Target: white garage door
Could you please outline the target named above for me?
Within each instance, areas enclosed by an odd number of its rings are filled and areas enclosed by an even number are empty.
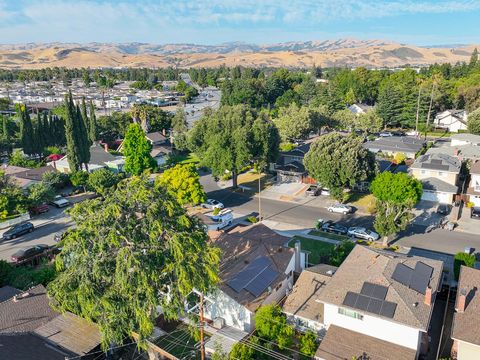
[[[424,190],[422,196],[422,200],[437,202],[444,203],[451,203],[451,194],[447,193],[438,192],[434,192],[426,190]]]

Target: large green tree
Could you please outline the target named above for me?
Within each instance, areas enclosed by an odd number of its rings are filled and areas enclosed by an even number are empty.
[[[338,133],[331,133],[321,137],[312,143],[309,151],[305,156],[304,163],[306,168],[311,176],[324,187],[329,189],[332,196],[339,200],[344,200],[344,189],[352,187],[362,181],[366,181],[374,177],[376,170],[376,164],[374,155],[363,147],[361,138],[350,136],[345,136]]]
[[[393,235],[405,229],[412,217],[411,210],[415,204],[419,201],[422,195],[422,185],[420,181],[404,173],[393,174],[387,171],[376,176],[372,182],[370,188],[376,199],[376,213],[374,225],[375,229],[383,238],[384,245],[387,245],[389,236]]]
[[[479,108],[468,115],[467,126],[469,132],[473,134],[480,135],[480,108]]]
[[[175,148],[181,151],[186,150],[188,146],[187,141],[187,130],[188,130],[185,111],[184,111],[183,107],[179,107],[176,111],[175,115],[173,116],[171,124],[173,133],[173,141]]]
[[[305,139],[314,128],[313,119],[313,114],[308,107],[300,107],[295,103],[291,103],[288,107],[284,107],[279,109],[278,117],[275,122],[283,141],[289,141],[299,139]]]
[[[25,211],[27,207],[27,203],[25,195],[23,189],[18,186],[15,182],[2,171],[0,169],[0,219],[3,219],[8,216],[17,214],[21,213]]]
[[[28,194],[27,199],[29,206],[34,207],[48,202],[54,198],[55,194],[53,188],[50,184],[43,182],[39,182],[41,183],[34,184],[28,188]]]
[[[383,129],[384,125],[383,120],[378,114],[376,110],[370,110],[365,113],[360,114],[356,117],[355,121],[356,125],[356,129],[358,129],[366,133],[375,133],[379,132]]]
[[[166,170],[157,179],[156,183],[166,188],[173,197],[182,205],[190,204],[192,205],[196,205],[206,200],[206,196],[200,181],[199,173],[196,170],[195,165],[191,164],[181,165],[179,164],[174,167]]]
[[[152,147],[151,143],[147,139],[144,132],[139,124],[131,124],[129,127],[124,140],[123,147],[123,153],[125,156],[125,172],[135,175],[139,175],[148,170],[154,170],[156,167],[156,163],[150,154]]]
[[[32,155],[36,153],[35,137],[33,125],[30,116],[27,106],[21,106],[20,109],[21,126],[20,127],[20,139],[23,151],[26,155]]]
[[[98,130],[95,112],[95,108],[93,104],[92,100],[90,100],[89,105],[89,121],[88,132],[90,142],[93,143],[98,140]]]
[[[103,196],[105,196],[109,190],[113,188],[119,181],[119,177],[107,169],[102,168],[93,172],[89,175],[87,183],[88,187],[92,189],[97,193]]]
[[[187,215],[185,210],[168,193],[166,189],[154,185],[145,177],[133,177],[118,184],[116,191],[109,193],[103,201],[99,199],[89,200],[78,204],[69,212],[77,226],[66,234],[62,251],[54,260],[59,275],[48,287],[48,292],[56,309],[62,312],[70,311],[97,324],[101,333],[103,349],[107,349],[112,343],[121,344],[135,332],[144,340],[152,334],[159,307],[166,319],[176,319],[185,313],[185,299],[195,289],[206,294],[218,281],[219,250],[209,245],[208,238],[200,221]]]
[[[237,187],[237,179],[239,171],[254,160],[264,164],[272,160],[278,150],[279,143],[275,128],[271,125],[271,121],[263,115],[257,116],[257,112],[244,105],[236,105],[232,106],[223,106],[215,112],[210,111],[205,113],[201,120],[197,121],[189,134],[189,147],[200,157],[203,164],[211,168],[213,174],[219,176],[228,171],[232,174],[233,187]]]
[[[271,340],[278,344],[279,348],[281,349],[290,347],[293,342],[294,330],[291,326],[287,324],[285,315],[282,313],[281,308],[277,305],[270,304],[262,306],[258,309],[255,315],[255,325],[259,336],[267,340]]]

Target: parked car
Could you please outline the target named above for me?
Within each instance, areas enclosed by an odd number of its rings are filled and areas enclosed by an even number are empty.
[[[310,185],[308,189],[305,192],[306,195],[309,196],[316,196],[320,195],[321,191],[321,188],[316,185]]]
[[[381,137],[392,137],[393,135],[393,133],[392,132],[384,131],[386,132],[382,132],[378,135]]]
[[[16,238],[27,233],[31,233],[34,229],[34,225],[30,222],[26,222],[14,226],[5,232],[2,237],[2,240],[8,240]]]
[[[15,263],[30,259],[38,255],[43,253],[50,248],[49,247],[49,246],[44,244],[40,244],[38,245],[37,245],[19,250],[12,255],[11,258],[12,262],[16,262]]]
[[[471,218],[473,218],[480,219],[480,207],[472,207],[471,210]]]
[[[352,227],[348,229],[348,235],[358,238],[367,240],[371,241],[375,241],[379,239],[379,235],[377,233],[367,229],[363,227]]]
[[[49,210],[49,206],[46,204],[40,204],[42,205],[35,206],[31,208],[29,210],[32,215],[37,215],[48,212]]]
[[[332,233],[334,233],[342,235],[346,235],[347,233],[347,229],[346,227],[329,220],[329,221],[324,222],[321,227],[321,230]]]
[[[345,214],[351,213],[353,212],[353,208],[350,206],[343,204],[338,203],[330,206],[326,209],[330,212],[341,213],[347,215]]]
[[[64,196],[58,195],[49,203],[52,205],[58,207],[56,208],[61,208],[69,206],[71,204],[69,200],[68,200],[63,197]]]
[[[445,215],[445,216],[449,214],[451,210],[451,206],[448,204],[439,204],[437,207],[436,211],[438,214]]]
[[[207,199],[206,202],[201,204],[201,207],[212,210],[216,208],[223,209],[224,207],[224,205],[220,202],[216,200],[212,199]]]

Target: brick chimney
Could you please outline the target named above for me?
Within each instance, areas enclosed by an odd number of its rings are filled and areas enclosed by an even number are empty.
[[[104,143],[104,148],[105,152],[108,152],[109,146],[108,148],[108,143]]]
[[[461,289],[459,294],[458,297],[456,311],[460,313],[462,313],[465,311],[466,303],[466,296],[467,292],[465,288]]]
[[[429,306],[433,305],[432,304],[432,298],[433,292],[431,288],[432,287],[427,287],[426,289],[424,303]]]

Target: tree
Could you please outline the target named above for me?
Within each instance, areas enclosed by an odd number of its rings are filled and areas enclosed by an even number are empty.
[[[187,124],[185,112],[183,107],[179,107],[176,112],[172,120],[173,141],[175,148],[181,151],[186,150],[188,146],[186,134],[188,129]]]
[[[355,243],[351,241],[347,240],[343,241],[332,250],[329,256],[330,260],[330,264],[334,266],[340,266],[350,253],[353,249],[355,247]]]
[[[97,324],[102,335],[102,343],[104,350],[112,343],[121,344],[135,332],[139,334],[141,344],[153,332],[154,322],[158,315],[157,309],[161,307],[163,316],[169,321],[185,314],[185,300],[194,289],[207,294],[218,281],[219,249],[211,246],[203,225],[197,218],[188,216],[185,210],[168,194],[166,189],[152,184],[147,177],[133,177],[118,184],[116,191],[108,193],[104,200],[96,199],[80,202],[69,211],[76,226],[66,234],[62,251],[54,260],[59,275],[48,287],[48,294],[53,300],[53,306],[60,312],[70,311]]]
[[[311,331],[307,331],[307,332],[303,334],[300,338],[300,352],[310,357],[314,356],[318,347],[318,342],[317,337],[315,333]]]
[[[77,104],[76,109],[76,121],[75,134],[77,138],[78,150],[78,155],[80,164],[83,164],[86,170],[88,171],[88,164],[90,160],[90,148],[91,144],[89,140],[87,129],[81,113],[80,107]]]
[[[404,230],[412,217],[411,210],[415,204],[419,201],[422,195],[422,185],[420,181],[404,173],[393,174],[390,172],[383,172],[375,177],[371,184],[370,190],[376,199],[376,207],[377,211],[374,224],[375,230],[384,238],[383,242],[386,247],[388,241],[388,237],[397,233],[401,230]]]
[[[25,211],[27,207],[27,202],[22,188],[21,188],[9,177],[2,171],[0,171],[0,219],[4,219],[8,216],[21,213]]]
[[[305,156],[304,164],[310,175],[324,187],[329,189],[333,197],[339,200],[344,200],[344,188],[350,188],[362,181],[366,181],[372,178],[376,171],[376,164],[374,155],[362,146],[362,139],[351,136],[344,136],[338,133],[331,133],[321,137],[311,144],[310,149]]]
[[[241,342],[237,342],[232,348],[232,349],[228,357],[228,359],[233,360],[257,360],[258,358],[258,354],[257,353],[252,346],[247,345]]]
[[[34,139],[35,139],[34,133],[34,129],[32,124],[28,110],[26,106],[21,106],[20,109],[21,124],[20,131],[20,139],[24,154],[31,155],[35,154],[36,148]]]
[[[341,109],[343,110],[336,111],[332,116],[332,117],[336,122],[340,128],[350,131],[354,130],[357,120],[356,115],[352,113],[349,109]]]
[[[475,265],[476,259],[475,255],[471,254],[468,254],[464,252],[460,252],[454,255],[454,275],[456,280],[458,281],[460,274],[461,265],[462,266],[464,266],[473,268]]]
[[[89,124],[88,128],[89,134],[88,132],[90,142],[93,143],[97,141],[98,139],[98,131],[96,117],[95,112],[95,108],[92,101],[90,99],[89,106],[89,116],[90,114],[89,120]]]
[[[97,193],[103,196],[106,196],[107,192],[117,184],[119,180],[118,176],[114,174],[110,171],[106,169],[100,169],[95,171],[89,175],[87,183],[88,187],[92,189]]]
[[[9,161],[9,165],[28,168],[36,168],[40,166],[40,163],[39,163],[34,160],[29,160],[21,151],[17,150],[10,154]]]
[[[189,148],[197,154],[201,159],[202,164],[211,168],[214,176],[221,176],[228,170],[232,175],[233,188],[237,187],[237,179],[239,171],[250,163],[250,161],[255,160],[266,163],[273,153],[278,150],[278,138],[272,135],[266,135],[262,131],[272,131],[271,125],[261,126],[255,126],[256,133],[253,129],[257,113],[252,109],[244,105],[236,105],[234,106],[223,106],[215,112],[211,111],[206,112],[201,120],[196,122],[193,128],[189,133]],[[263,118],[259,121],[270,123],[269,119]]]
[[[366,133],[374,133],[379,132],[384,128],[383,120],[378,114],[375,110],[370,110],[365,113],[359,114],[356,119],[356,128]]]
[[[70,174],[70,180],[73,186],[78,187],[78,186],[82,186],[85,193],[86,189],[86,187],[89,177],[89,173],[85,171],[81,171],[76,171]]]
[[[312,117],[313,115],[307,107],[300,107],[295,103],[291,103],[288,107],[280,108],[278,118],[274,121],[279,131],[282,140],[286,141],[306,138],[313,129]]]
[[[196,170],[195,165],[191,164],[182,165],[178,163],[175,167],[165,170],[163,174],[157,178],[157,184],[166,188],[169,192],[181,205],[185,205],[189,204],[194,205],[200,204],[206,200],[206,196],[202,186],[200,183],[200,178]]]
[[[81,106],[80,104],[81,113],[81,117],[83,124],[83,126],[85,129],[88,137],[89,143],[90,146],[93,142],[90,141],[90,137],[89,136],[90,132],[89,128],[90,124],[90,120],[87,114],[87,108],[86,104],[85,97],[82,97]]]
[[[480,135],[480,108],[479,108],[474,111],[468,115],[467,126],[468,131],[473,134]]]
[[[473,68],[477,65],[478,61],[478,52],[477,48],[475,48],[472,53],[469,64],[469,68]]]
[[[54,190],[50,184],[44,182],[40,182],[32,185],[28,189],[28,193],[27,200],[30,207],[34,207],[46,203],[50,201],[54,198],[55,194]]]
[[[255,322],[257,331],[260,337],[264,338],[264,339],[276,342],[280,349],[284,349],[292,345],[294,332],[292,327],[286,323],[286,318],[282,313],[281,308],[277,305],[271,304],[261,306],[257,311],[255,315]]]
[[[76,132],[77,132],[77,121],[76,116],[77,116],[73,102],[72,96],[70,91],[69,95],[65,95],[66,120],[65,121],[65,132],[67,148],[66,153],[69,165],[70,171],[73,172],[77,171],[81,168],[79,149],[80,146]]]
[[[151,143],[147,139],[144,132],[139,124],[131,124],[127,131],[123,145],[123,152],[125,156],[125,171],[133,175],[141,175],[144,171],[149,170],[153,171],[156,167],[156,162],[150,154],[152,147]]]

